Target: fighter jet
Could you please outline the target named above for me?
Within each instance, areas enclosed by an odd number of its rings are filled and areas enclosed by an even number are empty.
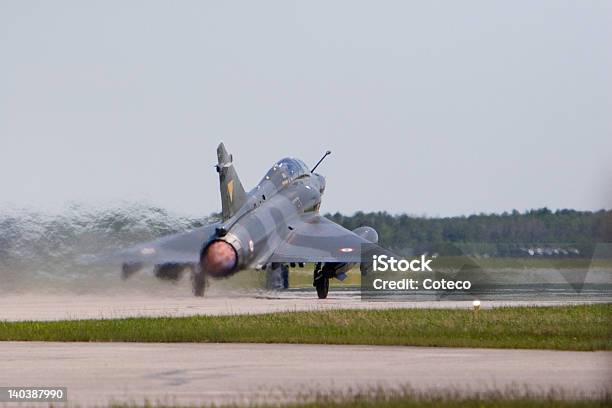
[[[146,265],[153,265],[158,277],[173,278],[187,268],[192,270],[193,293],[197,296],[204,296],[207,279],[222,279],[244,270],[259,269],[286,272],[289,266],[308,263],[314,264],[313,284],[320,299],[326,298],[329,290],[329,280],[333,278],[343,280],[348,270],[360,261],[361,245],[377,243],[379,235],[372,227],[364,226],[350,231],[320,215],[319,210],[326,185],[325,178],[314,171],[331,152],[327,151],[311,170],[300,159],[284,158],[275,163],[252,190],[246,192],[233,165],[233,158],[221,143],[217,149],[218,162],[215,167],[219,177],[222,210],[221,221],[186,232],[170,235],[117,252],[104,259],[105,263],[109,261],[121,263],[124,276],[128,276]]]

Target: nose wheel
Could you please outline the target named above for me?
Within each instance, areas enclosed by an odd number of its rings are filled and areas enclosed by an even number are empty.
[[[326,272],[326,267],[321,268],[321,263],[317,263],[313,275],[313,285],[316,289],[317,293],[319,299],[323,299],[327,298],[328,293],[329,289],[329,276]]]
[[[266,268],[265,283],[265,288],[269,290],[281,290],[289,288],[289,266],[286,264],[272,263]]]

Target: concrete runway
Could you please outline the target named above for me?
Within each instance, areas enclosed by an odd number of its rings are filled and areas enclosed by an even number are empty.
[[[318,390],[354,390],[377,386],[389,389],[395,389],[408,384],[416,390],[453,389],[466,393],[526,385],[535,393],[544,393],[553,387],[559,390],[582,393],[588,397],[612,385],[612,352],[571,352],[559,351],[396,347],[376,346],[298,345],[280,344],[177,344],[0,342],[0,384],[10,386],[67,386],[70,405],[88,406],[116,401],[130,402],[161,401],[184,403],[223,403],[253,401],[277,401]]]
[[[354,309],[421,308],[472,308],[471,301],[426,301],[384,302],[362,301],[358,291],[331,291],[328,299],[322,300],[317,299],[315,291],[297,291],[261,293],[242,293],[215,295],[199,298],[187,294],[181,295],[131,293],[123,293],[115,296],[107,294],[92,294],[78,295],[69,293],[55,294],[1,294],[0,299],[0,320],[46,320],[112,318],[147,316],[171,316],[256,314],[286,311]],[[482,301],[482,308],[503,306],[548,305],[591,303],[597,302],[592,300],[561,299],[556,300]]]

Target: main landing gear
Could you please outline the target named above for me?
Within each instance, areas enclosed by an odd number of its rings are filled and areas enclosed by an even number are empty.
[[[314,270],[313,277],[313,285],[316,289],[317,293],[319,299],[324,299],[328,297],[329,287],[330,269],[327,264],[322,266],[321,263],[317,263]]]
[[[203,297],[205,292],[206,284],[206,277],[200,265],[201,264],[196,264],[193,269],[192,278],[192,286],[193,292],[196,297]]]

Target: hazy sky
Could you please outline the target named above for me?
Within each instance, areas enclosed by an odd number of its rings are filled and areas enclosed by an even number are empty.
[[[0,204],[57,208],[69,202],[104,203],[120,200],[144,201],[187,214],[207,214],[220,209],[215,148],[221,140],[234,155],[235,166],[247,190],[255,185],[274,161],[284,156],[297,156],[312,165],[327,148],[334,152],[319,169],[328,178],[322,211],[382,210],[422,215],[453,215],[540,207],[589,209],[612,208],[612,1],[320,1],[215,1],[0,1]]]

